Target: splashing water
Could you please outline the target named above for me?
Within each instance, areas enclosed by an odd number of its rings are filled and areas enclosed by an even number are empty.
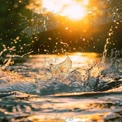
[[[31,121],[40,120],[48,122],[52,121],[50,120],[59,121],[80,121],[84,120],[85,122],[89,121],[93,119],[96,120],[105,118],[108,119],[113,116],[109,112],[114,111],[121,112],[121,109],[117,109],[116,105],[121,106],[121,91],[122,77],[122,72],[110,72],[110,69],[104,69],[106,68],[100,65],[99,66],[100,60],[99,58],[99,63],[90,62],[86,64],[89,60],[88,55],[85,57],[81,55],[77,56],[77,60],[75,60],[77,54],[70,54],[66,57],[67,56],[61,57],[60,55],[60,60],[54,61],[51,65],[48,60],[53,60],[57,56],[47,55],[48,56],[40,55],[31,57],[25,63],[7,67],[10,71],[6,71],[0,70],[0,99],[3,101],[0,101],[2,112],[3,110],[3,115],[1,119],[5,119],[13,121]],[[77,64],[75,61],[80,61],[82,62],[80,67],[80,63],[78,62],[78,67],[73,65],[74,63]],[[106,111],[110,106],[116,107],[111,110]],[[118,90],[120,93],[114,93],[114,89],[116,91]],[[42,96],[45,95],[50,95],[51,93],[52,97],[48,96]],[[94,109],[93,114],[89,113]],[[113,90],[110,94],[108,90]],[[98,111],[103,111],[103,113],[99,113]],[[97,92],[99,91],[107,91],[105,92]],[[77,96],[77,99],[73,98]],[[84,115],[83,113],[87,113]],[[59,59],[59,57],[56,58]],[[79,100],[82,99],[82,101]]]
[[[1,92],[10,91],[18,91],[35,94],[40,94],[38,95],[45,94],[51,94],[63,92],[80,92],[99,91],[104,90],[104,88],[108,87],[108,89],[111,89],[112,86],[109,87],[105,85],[113,82],[115,82],[111,80],[116,77],[116,79],[120,79],[121,75],[120,74],[119,69],[116,68],[116,73],[111,71],[112,70],[108,68],[106,69],[101,64],[97,63],[88,64],[88,66],[84,66],[73,68],[72,62],[69,55],[62,63],[56,64],[49,64],[48,66],[44,67],[36,68],[40,65],[34,66],[33,65],[17,66],[17,68],[13,66],[7,67],[14,71],[13,76],[11,72],[6,71],[1,71],[1,84],[0,90]],[[34,72],[34,67],[35,67],[35,71]],[[107,83],[106,80],[109,80]]]
[[[13,57],[21,57],[25,58],[25,55],[21,56],[7,54],[7,61],[6,58],[0,68],[0,112],[0,120],[5,121],[11,120],[12,121],[36,121],[40,120],[48,122],[53,121],[54,115],[61,119],[55,119],[54,121],[64,121],[68,122],[75,121],[81,121],[88,122],[97,120],[101,120],[105,119],[106,121],[113,120],[119,117],[121,122],[122,102],[122,70],[121,59],[115,58],[109,59],[107,60],[113,61],[108,64],[106,62],[107,58],[107,54],[113,32],[112,26],[109,31],[109,36],[106,40],[106,42],[101,62],[101,57],[98,62],[97,60],[90,61],[91,57],[87,55],[86,56],[74,54],[70,54],[67,56],[59,56],[49,55],[45,56],[43,55],[33,56],[28,57],[26,62],[19,64],[20,63],[9,66],[12,62]],[[1,58],[4,52],[14,50],[14,47],[8,49],[5,45],[4,48],[0,53]],[[48,62],[55,59],[55,57],[60,60],[52,63]],[[51,96],[45,96],[49,94]],[[62,113],[62,115],[58,114]]]
[[[34,122],[35,120],[40,121],[50,122],[51,120],[58,121],[85,121],[85,122],[93,120],[101,120],[106,119],[110,120],[113,116],[113,113],[118,112],[117,114],[121,117],[121,105],[122,73],[122,65],[115,66],[109,65],[108,67],[105,61],[103,66],[101,63],[101,58],[96,59],[99,55],[89,53],[91,54],[84,54],[74,53],[67,56],[45,55],[30,56],[26,62],[19,64],[14,64],[13,66],[9,66],[8,63],[4,65],[6,70],[0,69],[0,102],[2,114],[0,117],[0,120],[22,121],[30,121]],[[112,109],[108,110],[110,105]],[[0,54],[2,55],[6,49]],[[113,62],[118,61],[118,58]],[[53,95],[51,96],[45,96],[47,95]],[[91,114],[91,109],[92,111],[93,114]],[[104,113],[99,113],[102,111]],[[113,112],[110,114],[111,110]],[[115,118],[117,115],[114,115]],[[57,60],[55,59],[57,56]],[[82,99],[82,101],[78,100]]]

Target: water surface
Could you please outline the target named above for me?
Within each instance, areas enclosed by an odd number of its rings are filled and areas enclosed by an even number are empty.
[[[23,63],[16,63],[15,65],[7,67],[7,71],[0,70],[0,120],[3,121],[21,122],[25,121],[26,122],[30,121],[35,122],[97,122],[107,122],[111,121],[122,122],[122,67],[121,63],[117,63],[111,64],[111,60],[108,59],[107,64],[101,64],[101,55],[94,53],[72,53],[68,55],[31,55],[25,58]]]

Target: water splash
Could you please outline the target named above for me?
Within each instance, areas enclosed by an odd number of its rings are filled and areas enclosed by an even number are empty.
[[[53,78],[60,79],[62,79],[63,82],[63,78],[64,79],[68,76],[70,71],[72,67],[72,62],[70,58],[69,57],[68,55],[66,59],[64,59],[66,60],[61,63],[56,65],[50,64],[50,67]]]
[[[110,89],[119,86],[122,82],[117,80],[121,79],[121,74],[116,74],[119,72],[110,72],[110,69],[106,69],[102,66],[98,64],[100,63],[89,64],[88,67],[83,67],[83,66],[75,68],[72,67],[72,62],[69,54],[66,58],[62,63],[54,64],[50,64],[49,66],[40,68],[37,66],[38,68],[34,67],[34,65],[32,65],[26,64],[22,66],[12,67],[12,65],[10,69],[14,71],[15,73],[10,72],[6,71],[0,71],[1,72],[0,85],[0,91],[3,92],[17,91],[24,92],[31,94],[36,94],[43,95],[59,93],[66,92],[85,92],[98,91],[102,91]],[[114,76],[115,74],[116,76],[116,80],[112,80],[115,79],[113,76]],[[113,83],[117,82],[116,83],[116,84]]]
[[[3,59],[3,65],[1,67],[2,71],[3,70],[7,69],[5,68],[14,63],[12,60],[12,58],[10,54],[10,52],[15,51],[15,47],[14,46],[10,48],[8,47],[7,49],[6,45],[2,45],[4,49],[2,49],[4,50],[0,52],[0,58]],[[3,57],[4,53],[6,53],[5,56],[4,55]]]

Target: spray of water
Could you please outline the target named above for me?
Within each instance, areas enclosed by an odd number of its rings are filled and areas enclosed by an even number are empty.
[[[107,66],[106,63],[107,56],[110,44],[111,44],[111,39],[114,34],[113,29],[115,27],[111,26],[108,33],[108,37],[106,40],[106,44],[105,44],[103,53],[102,60],[100,64],[95,62],[91,64],[89,63],[88,67],[79,67],[75,69],[72,69],[72,61],[69,55],[63,62],[62,62],[58,64],[49,64],[49,67],[42,67],[44,68],[39,70],[39,74],[37,76],[37,73],[32,73],[31,74],[29,70],[33,70],[31,69],[27,69],[25,67],[21,69],[23,72],[26,71],[26,70],[29,72],[26,75],[22,75],[26,77],[29,75],[29,80],[23,80],[28,81],[27,83],[23,82],[19,83],[19,81],[16,81],[12,80],[17,83],[11,84],[7,84],[7,85],[4,89],[6,88],[8,91],[17,90],[24,92],[32,93],[37,94],[48,94],[66,91],[68,92],[83,91],[94,91],[105,90],[106,86],[106,84],[105,80],[108,81],[110,80],[107,78],[106,80],[106,76],[109,77],[110,78],[116,75],[116,77],[118,77],[117,72],[113,72],[113,67],[105,67]],[[17,57],[22,58],[26,55],[28,54],[28,56],[31,52],[28,53],[21,56],[17,55],[12,55],[9,53],[8,52],[13,51],[15,51],[15,47],[9,48],[8,48],[4,45],[3,44],[4,49],[0,52],[0,56],[1,58],[6,51],[7,53],[6,56],[7,59],[4,60],[4,65],[1,66],[1,70],[5,70],[12,62],[13,64],[13,58]],[[61,40],[60,42],[61,44],[67,46],[65,47],[69,47],[69,45]],[[118,69],[120,67],[114,67],[114,69]],[[66,52],[63,48],[62,51],[62,52]],[[117,25],[114,26],[118,26],[118,23],[117,21],[116,23]],[[55,50],[54,53],[57,51],[57,52],[59,51]],[[2,91],[3,89],[1,88],[0,90]],[[47,51],[45,48],[45,52]],[[15,76],[15,74],[12,75]],[[20,80],[24,81],[21,79],[20,79]],[[29,73],[30,73],[30,77],[29,74]]]

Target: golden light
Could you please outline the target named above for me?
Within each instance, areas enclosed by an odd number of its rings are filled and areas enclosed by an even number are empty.
[[[85,8],[84,8],[79,5],[74,5],[76,6],[71,6],[67,7],[64,11],[62,11],[61,15],[64,16],[68,17],[68,18],[73,20],[77,20],[81,19],[85,17],[87,13]]]
[[[83,4],[86,5],[90,4],[89,3],[89,0],[83,0]]]
[[[58,15],[68,17],[70,19],[75,20],[79,20],[84,18],[88,13],[87,7],[85,7],[89,4],[89,0],[81,0],[83,1],[75,0],[61,0],[60,2],[57,0],[42,0],[42,7],[46,9],[46,10]]]
[[[32,11],[33,11],[33,13],[44,16],[49,16],[49,18],[53,23],[54,21],[58,22],[58,25],[60,29],[63,29],[68,30],[67,32],[75,31],[76,33],[80,31],[82,34],[82,31],[85,35],[90,36],[92,33],[97,31],[96,29],[92,29],[96,23],[96,22],[101,16],[101,19],[103,15],[101,15],[101,9],[99,9],[97,0],[29,0],[31,1],[29,5],[26,6],[26,8]],[[89,34],[85,33],[89,31]],[[100,5],[101,7],[101,4]]]

